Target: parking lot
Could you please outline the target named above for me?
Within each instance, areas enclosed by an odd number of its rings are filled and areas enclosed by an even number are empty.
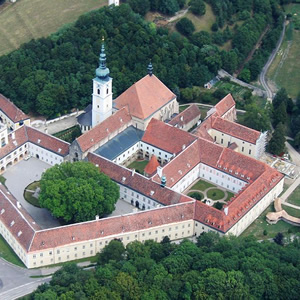
[[[6,179],[5,184],[11,193],[21,204],[28,212],[36,222],[38,224],[44,229],[59,226],[59,222],[53,218],[48,210],[36,207],[32,205],[25,200],[23,196],[24,190],[30,183],[40,180],[42,173],[51,166],[35,158],[31,158],[26,161],[24,160],[15,165],[11,166],[3,175]]]

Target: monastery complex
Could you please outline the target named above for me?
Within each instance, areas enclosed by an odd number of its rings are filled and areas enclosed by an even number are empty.
[[[67,161],[85,160],[91,162],[118,184],[120,191],[120,198],[138,211],[129,214],[100,219],[95,215],[95,220],[47,229],[42,229],[3,185],[0,186],[0,233],[28,268],[33,268],[93,256],[112,240],[118,238],[125,244],[137,240],[143,242],[148,239],[160,241],[166,236],[173,240],[197,236],[203,232],[213,231],[223,235],[240,235],[267,207],[283,190],[284,175],[257,159],[265,152],[266,133],[256,131],[235,123],[236,115],[235,102],[230,93],[208,112],[203,122],[199,121],[201,112],[195,104],[180,113],[176,95],[165,86],[153,73],[152,64],[148,65],[148,74],[133,85],[113,101],[112,94],[113,79],[109,77],[109,70],[106,66],[105,48],[103,44],[100,55],[100,63],[93,81],[92,102],[77,119],[83,133],[71,144],[65,142],[31,127],[29,118],[4,96],[0,96],[1,143],[0,154],[0,166],[2,174],[10,166],[29,156],[37,158],[51,165]],[[183,193],[200,178],[235,194],[220,210],[189,197]],[[127,168],[129,164],[138,159],[150,160],[143,175]]]

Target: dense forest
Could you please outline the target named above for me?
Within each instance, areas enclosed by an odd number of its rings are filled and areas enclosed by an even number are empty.
[[[139,242],[133,242],[124,247],[120,241],[116,240],[111,241],[100,254],[98,260],[98,265],[94,270],[84,271],[73,264],[67,264],[54,274],[50,283],[42,285],[31,295],[24,298],[33,300],[56,299],[143,299],[147,300],[156,299],[231,299],[299,299],[300,287],[300,242],[298,238],[284,246],[282,234],[278,234],[274,242],[257,242],[253,237],[241,238],[232,237],[220,238],[216,233],[204,233],[198,237],[196,245],[186,239],[179,244],[170,243],[167,237],[160,243],[150,240],[143,244]]]
[[[213,35],[202,31],[184,37],[177,32],[170,33],[165,27],[156,27],[154,23],[146,22],[141,15],[133,12],[128,4],[124,4],[118,7],[106,7],[81,16],[75,24],[66,26],[57,33],[49,37],[31,41],[25,44],[19,49],[7,55],[0,57],[0,92],[11,99],[17,105],[26,112],[38,113],[50,118],[66,112],[73,108],[84,108],[91,100],[91,81],[97,66],[102,37],[104,35],[106,45],[108,66],[114,79],[114,98],[136,81],[146,74],[147,63],[151,60],[154,67],[154,73],[170,88],[179,96],[182,88],[190,88],[194,86],[201,86],[213,77],[221,67],[232,73],[239,66],[258,38],[268,24],[274,29],[278,24],[278,33],[282,23],[282,16],[278,4],[278,0],[251,0],[247,1],[227,0],[207,0],[212,6],[217,18]],[[177,3],[176,10],[184,5],[186,1],[172,0],[151,1],[147,9],[162,11],[164,6]],[[245,66],[246,70],[241,73],[244,80],[249,80],[258,74],[258,68],[251,67],[251,60],[249,65]],[[235,49],[228,51],[222,50],[217,46],[231,38]],[[269,34],[274,33],[274,38],[268,38],[268,51],[276,44],[276,34],[271,29]],[[241,26],[236,25],[233,31],[228,26],[233,20],[244,19]],[[127,1],[131,3],[141,3],[141,1]],[[173,14],[174,11],[166,13]]]

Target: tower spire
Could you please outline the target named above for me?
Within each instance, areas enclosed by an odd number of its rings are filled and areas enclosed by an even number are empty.
[[[100,78],[101,79],[106,79],[109,75],[109,70],[106,66],[106,58],[104,42],[104,36],[102,39],[102,43],[101,50],[99,58],[99,66],[96,70],[96,76]]]
[[[153,67],[151,61],[150,62],[148,65],[147,69],[149,76],[152,76],[153,72]]]

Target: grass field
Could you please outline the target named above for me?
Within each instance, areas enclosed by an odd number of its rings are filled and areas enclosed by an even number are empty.
[[[36,207],[40,207],[39,200],[35,197],[33,196],[34,192],[30,192],[33,191],[34,191],[40,186],[40,182],[38,181],[37,181],[30,184],[25,188],[24,193],[24,199],[31,204]],[[30,191],[28,191],[29,189]]]
[[[234,193],[227,191],[227,198],[225,200],[226,202],[230,200],[234,195]]]
[[[259,239],[263,239],[274,238],[278,232],[280,232],[284,234],[300,232],[300,228],[287,223],[283,221],[278,221],[276,225],[271,225],[266,222],[266,214],[271,211],[274,212],[274,205],[273,203],[246,229],[242,234],[242,236],[254,235],[255,237]],[[263,232],[265,230],[267,231],[267,235],[264,235]]]
[[[199,180],[196,184],[191,187],[191,190],[197,190],[204,191],[208,188],[212,187],[216,187],[214,185],[205,181],[201,180]]]
[[[0,256],[9,262],[21,267],[25,267],[21,260],[19,258],[14,252],[0,234]]]
[[[291,216],[298,218],[300,218],[300,210],[286,205],[282,205],[282,209],[283,209]]]
[[[216,189],[212,189],[208,191],[207,192],[207,197],[213,200],[218,200],[222,199],[225,195],[224,191],[223,191],[219,189],[215,188]]]
[[[0,56],[17,48],[22,44],[36,38],[45,37],[56,31],[65,24],[73,22],[81,15],[86,12],[97,9],[107,4],[107,0],[53,0],[49,1],[41,0],[20,0],[15,3],[8,5],[0,14],[0,46]]]
[[[146,160],[142,160],[144,161],[135,161],[128,166],[129,169],[134,169],[140,173],[141,174],[145,173],[144,172],[144,169],[148,163],[150,161]]]
[[[300,50],[300,30],[296,30],[292,28],[293,24],[287,25],[287,27],[284,41],[281,46],[267,74],[270,79],[275,83],[278,88],[283,87],[287,89],[288,93],[292,98],[296,98],[300,90],[300,72],[299,74],[300,62],[299,56]],[[300,4],[291,4],[285,7],[287,13],[295,14],[300,15]]]
[[[298,186],[288,198],[287,201],[289,203],[300,206],[300,186]]]

